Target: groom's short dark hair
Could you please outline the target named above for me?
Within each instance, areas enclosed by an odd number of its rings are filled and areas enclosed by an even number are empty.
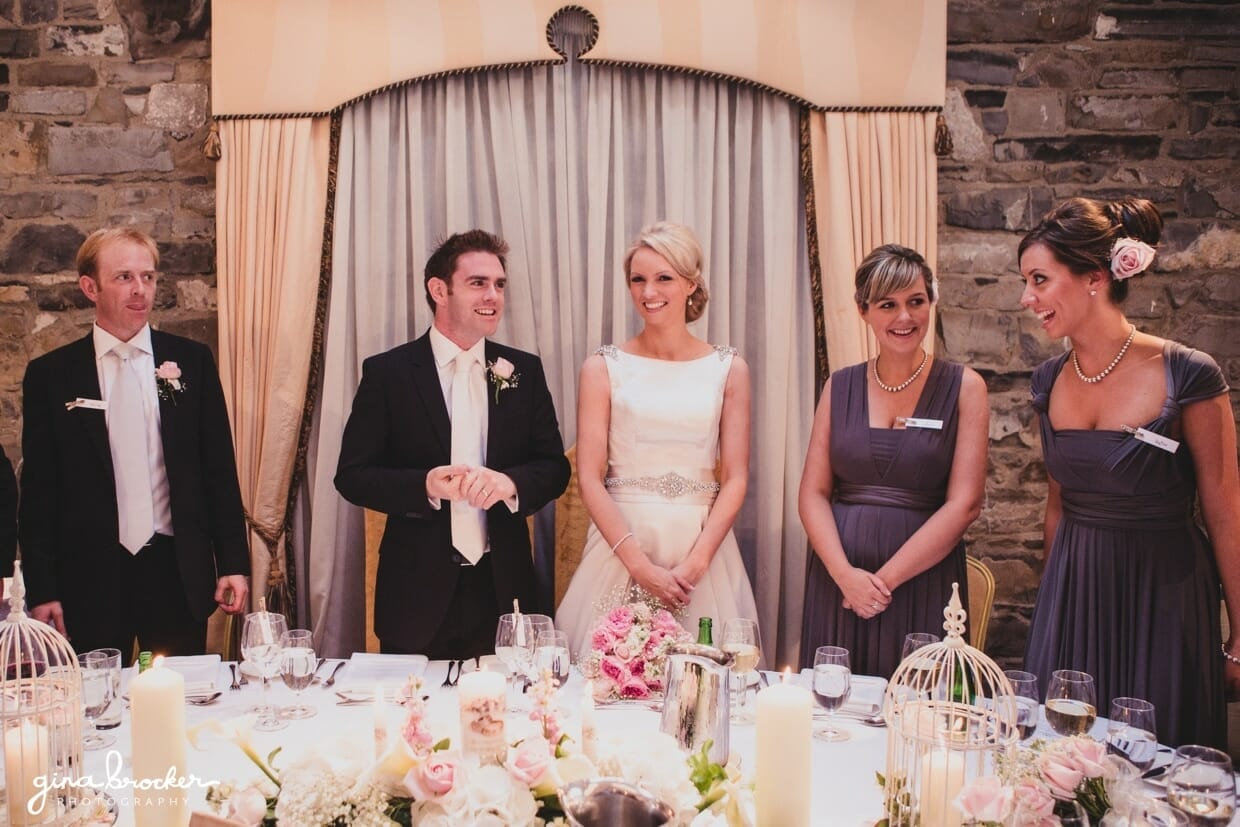
[[[451,275],[455,271],[459,257],[469,252],[481,252],[495,255],[506,273],[506,257],[510,249],[507,243],[498,236],[480,229],[473,229],[463,232],[454,234],[439,243],[427,262],[424,275],[424,287],[430,308],[434,311],[437,306],[429,290],[429,281],[433,278],[439,278],[445,281],[451,290]]]

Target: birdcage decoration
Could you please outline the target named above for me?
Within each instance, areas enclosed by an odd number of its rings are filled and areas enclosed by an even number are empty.
[[[16,562],[12,579],[9,616],[0,622],[0,733],[6,784],[4,810],[9,825],[59,825],[79,822],[84,806],[76,784],[82,765],[82,688],[77,656],[64,637],[49,625],[30,618],[25,612],[25,589],[20,560]]]
[[[1009,681],[994,661],[964,641],[966,615],[959,598],[958,584],[953,584],[951,599],[944,610],[946,639],[911,652],[897,667],[885,692],[884,714],[888,723],[887,760],[884,787],[885,814],[890,827],[956,827],[962,823],[962,813],[953,802],[964,786],[978,777],[994,774],[996,756],[1013,749],[1018,740],[1016,699]]]

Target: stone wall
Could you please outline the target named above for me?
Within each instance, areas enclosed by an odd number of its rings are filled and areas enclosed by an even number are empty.
[[[1095,0],[949,0],[949,71],[946,112],[956,149],[940,163],[941,326],[946,354],[979,368],[988,379],[994,408],[986,510],[970,534],[971,549],[990,561],[1000,584],[989,649],[1004,658],[1020,655],[1040,569],[1040,519],[1046,482],[1027,399],[1030,368],[1057,350],[1019,309],[1015,249],[1020,236],[1056,199],[1076,194],[1146,196],[1157,202],[1167,220],[1167,242],[1153,274],[1136,282],[1126,309],[1142,329],[1178,339],[1216,355],[1237,389],[1240,384],[1240,161],[1240,3],[1214,0],[1099,2]],[[73,273],[73,253],[86,233],[106,223],[133,223],[152,233],[161,245],[164,273],[156,317],[160,326],[215,345],[214,266],[214,166],[200,154],[209,108],[209,24],[206,0],[0,0],[0,443],[14,457],[19,447],[21,377],[28,359],[83,334],[93,316]]]
[[[992,405],[990,468],[985,509],[969,534],[970,550],[988,560],[999,582],[988,647],[992,654],[1015,659],[1022,651],[1041,566],[1041,518],[1046,486],[1028,392],[1031,368],[1063,347],[1046,339],[1032,316],[1017,309],[1021,290],[1015,253],[1020,238],[1056,200],[1073,195],[1147,197],[1157,204],[1167,222],[1164,243],[1153,273],[1135,281],[1124,309],[1140,329],[1206,350],[1219,360],[1233,388],[1233,408],[1240,406],[1240,131],[1240,3],[1067,0],[949,0],[948,84],[945,113],[954,141],[954,153],[939,164],[941,316],[946,355],[975,366],[988,380]]]
[[[87,234],[104,225],[131,224],[150,232],[160,245],[163,279],[157,295],[155,318],[159,326],[215,345],[214,266],[214,165],[199,151],[208,129],[210,67],[209,23],[206,0],[171,0],[155,4],[139,0],[0,0],[0,441],[11,458],[20,455],[20,385],[27,360],[87,333],[94,311],[77,286],[73,255]]]

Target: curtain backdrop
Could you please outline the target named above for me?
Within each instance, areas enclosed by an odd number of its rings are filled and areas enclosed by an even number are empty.
[[[496,338],[542,355],[567,446],[575,440],[576,371],[598,345],[627,340],[640,327],[622,278],[621,256],[640,226],[661,217],[694,227],[705,248],[711,303],[695,331],[714,343],[735,345],[751,365],[754,389],[750,491],[735,530],[755,583],[766,650],[782,663],[798,637],[806,541],[796,513],[796,491],[813,409],[813,327],[799,169],[798,109],[782,98],[706,78],[569,63],[563,66],[529,68],[433,80],[375,96],[346,110],[341,137],[329,311],[326,329],[322,395],[308,457],[308,513],[299,515],[309,536],[306,590],[320,653],[339,657],[363,646],[363,525],[361,512],[341,501],[332,484],[342,431],[365,358],[422,334],[431,322],[422,287],[423,264],[438,238],[476,225],[497,232],[511,244],[506,315]]]
[[[937,162],[933,146],[936,113],[840,112],[809,113],[813,184],[822,282],[822,299],[827,355],[831,372],[876,356],[873,338],[859,316],[853,297],[855,268],[872,249],[886,243],[897,243],[919,250],[933,269],[937,267]],[[927,333],[926,347],[933,348],[933,330]]]
[[[241,491],[249,522],[254,597],[264,594],[271,553],[283,558],[286,507],[304,406],[310,362],[327,190],[329,120],[325,119],[233,120],[220,123],[222,157],[217,172],[217,285],[221,377],[231,417]]]

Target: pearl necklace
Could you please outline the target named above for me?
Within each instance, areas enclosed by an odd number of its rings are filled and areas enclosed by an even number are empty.
[[[884,383],[879,376],[877,368],[877,363],[878,359],[876,356],[873,366],[873,376],[877,384],[883,390],[890,393],[897,393],[903,390],[913,383],[919,376],[925,367],[928,361],[928,352],[923,350],[923,359],[918,367],[908,379],[896,386],[890,386]]]
[[[1111,373],[1125,355],[1134,339],[1136,331],[1135,325],[1131,325],[1130,333],[1118,353],[1107,367],[1101,372],[1094,376],[1086,376],[1081,368],[1076,349],[1072,350],[1072,359],[1075,371],[1080,380],[1088,384],[1098,383]]]

